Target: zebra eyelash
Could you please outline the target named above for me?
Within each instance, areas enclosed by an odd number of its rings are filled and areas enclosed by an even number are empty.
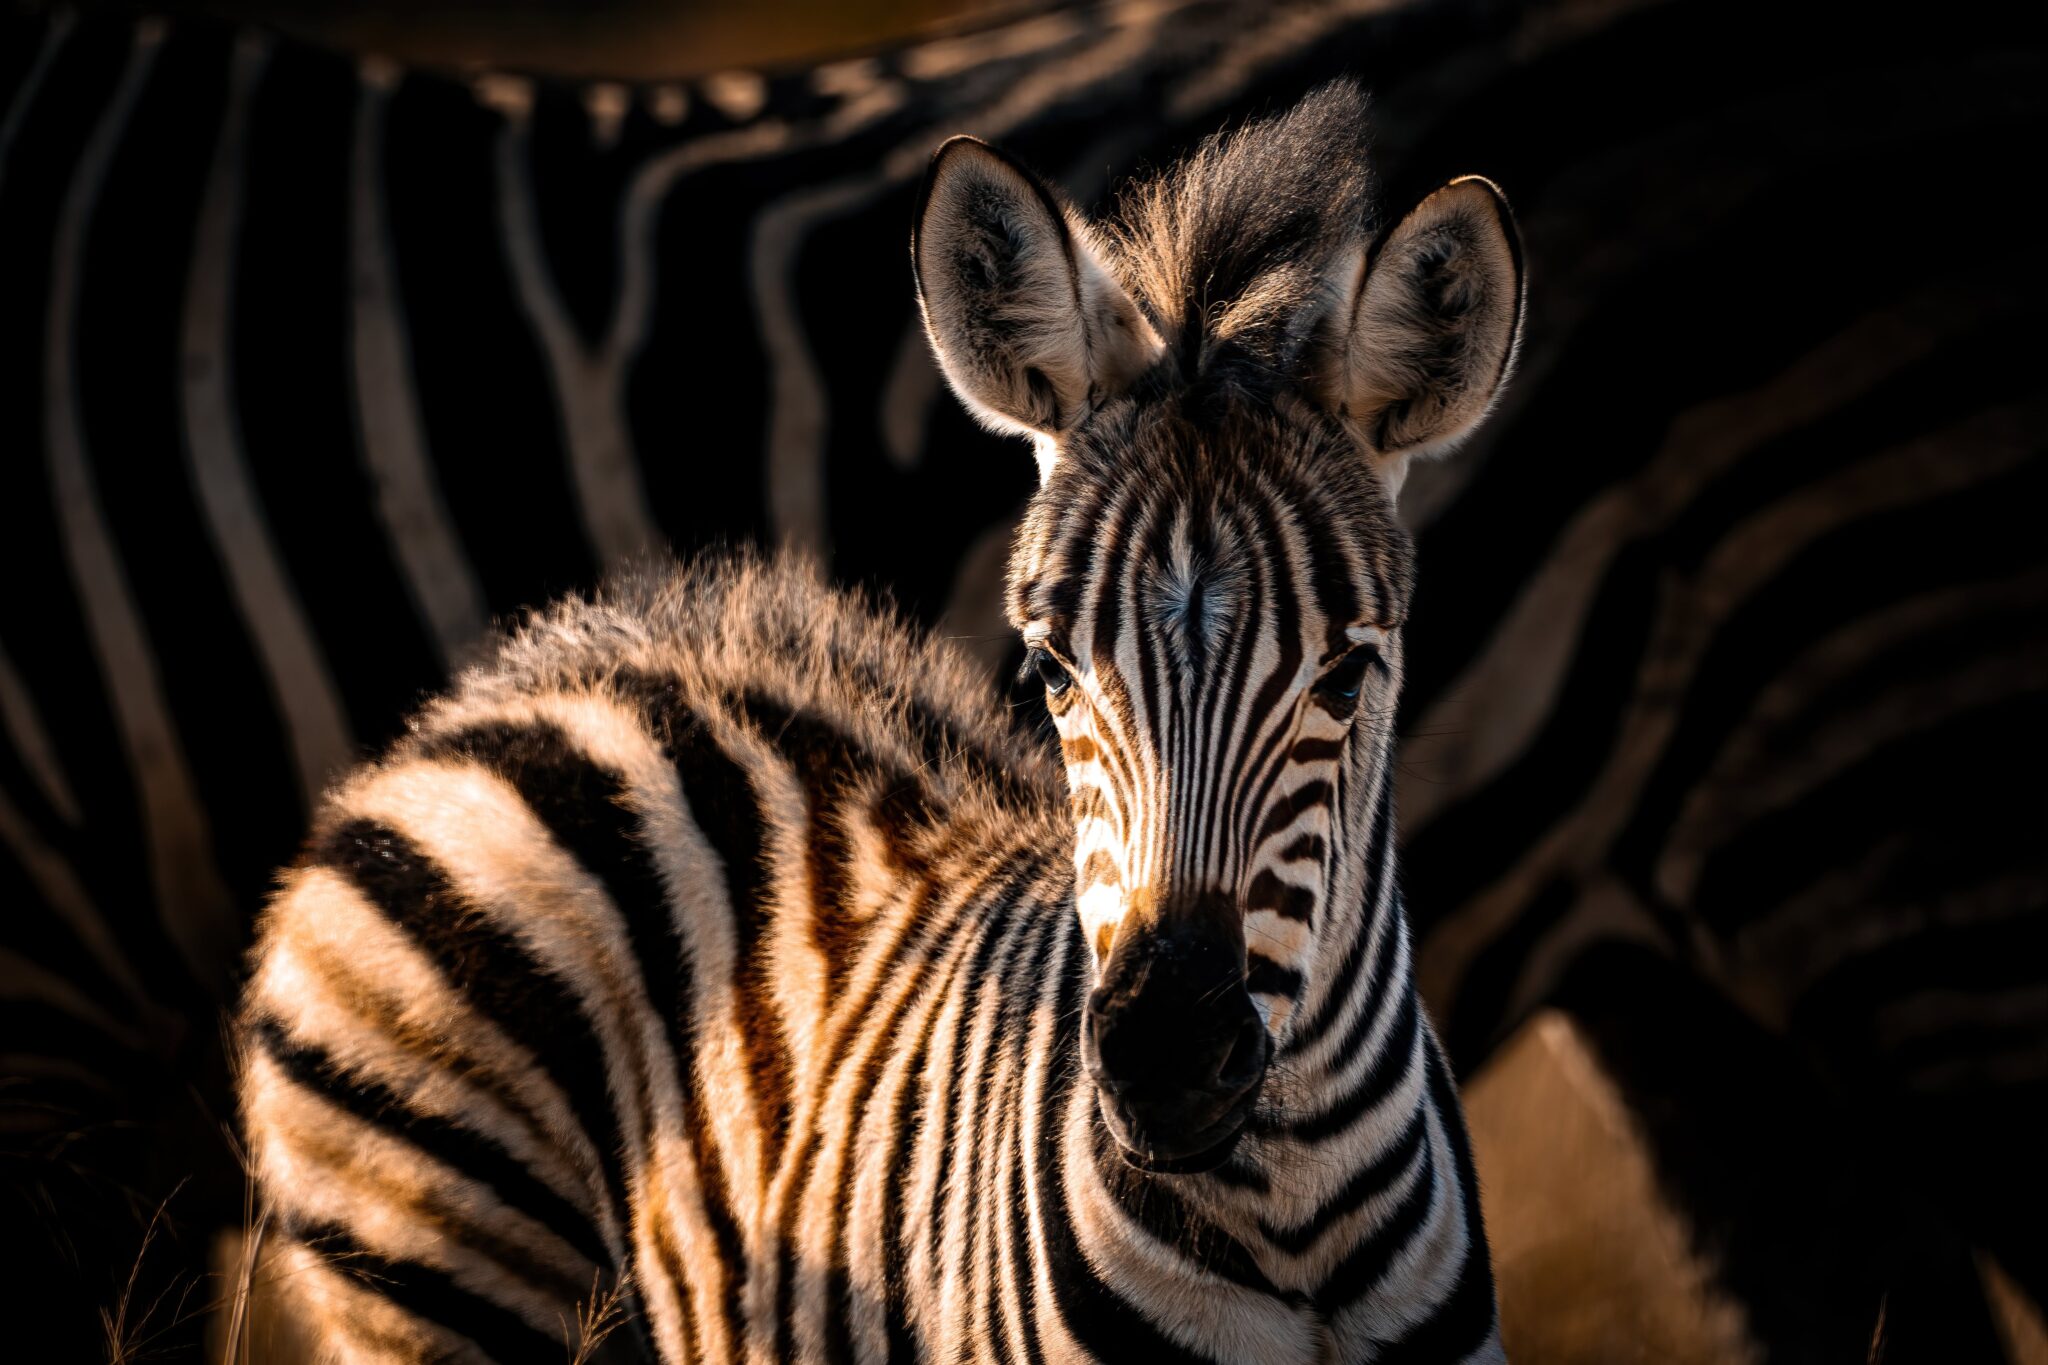
[[[1358,645],[1344,655],[1318,679],[1314,686],[1315,692],[1330,700],[1346,704],[1355,702],[1362,688],[1366,674],[1374,665],[1385,669],[1385,663],[1376,645],[1369,641]]]
[[[1029,682],[1035,677],[1045,685],[1049,696],[1060,696],[1071,686],[1072,680],[1064,665],[1047,650],[1041,647],[1032,647],[1028,651],[1016,674],[1016,681],[1020,686]]]

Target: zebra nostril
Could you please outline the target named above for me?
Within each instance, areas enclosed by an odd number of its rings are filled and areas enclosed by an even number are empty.
[[[1268,1037],[1263,1023],[1255,1011],[1240,1025],[1216,1075],[1216,1084],[1219,1089],[1229,1092],[1239,1092],[1256,1082],[1263,1074],[1267,1061]]]

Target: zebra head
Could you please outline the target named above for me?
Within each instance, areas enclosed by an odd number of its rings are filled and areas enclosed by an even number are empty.
[[[1519,238],[1500,192],[1476,177],[1451,182],[1374,240],[1360,93],[1346,83],[1322,89],[1286,115],[1207,142],[1177,168],[1128,192],[1113,220],[1095,225],[1013,159],[976,140],[956,137],[932,158],[912,249],[927,332],[952,388],[984,423],[1033,440],[1041,479],[1013,549],[1007,602],[1059,732],[1071,787],[1077,908],[1096,972],[1081,1045],[1105,1118],[1129,1161],[1151,1169],[1202,1170],[1227,1156],[1260,1093],[1269,1060],[1316,993],[1318,965],[1359,926],[1360,870],[1389,768],[1412,552],[1393,505],[1409,460],[1448,449],[1480,422],[1513,364],[1523,304]]]

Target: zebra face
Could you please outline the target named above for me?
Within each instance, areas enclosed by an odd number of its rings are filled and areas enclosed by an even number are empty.
[[[1268,1063],[1315,984],[1322,949],[1354,927],[1359,865],[1389,764],[1411,556],[1392,507],[1410,458],[1447,449],[1480,422],[1512,365],[1522,309],[1520,250],[1503,198],[1484,180],[1452,181],[1371,246],[1357,92],[1342,86],[1311,97],[1289,114],[1203,146],[1183,166],[1127,194],[1120,218],[1101,233],[1028,171],[982,143],[956,138],[934,156],[912,245],[921,306],[936,355],[956,394],[989,425],[1032,438],[1041,480],[1012,554],[1008,605],[1060,735],[1072,795],[1076,908],[1095,972],[1079,1046],[1107,1126],[1131,1163],[1153,1170],[1204,1170],[1228,1156],[1260,1095]],[[1257,192],[1276,159],[1291,165],[1286,196]]]
[[[1400,671],[1409,548],[1380,486],[1337,434],[1307,409],[1292,423],[1270,419],[1194,426],[1171,404],[1132,407],[1072,439],[1028,513],[1012,563],[1011,607],[1060,738],[1072,799],[1077,911],[1096,971],[1081,1045],[1113,1135],[1148,1168],[1191,1169],[1225,1154],[1259,1095],[1265,1071],[1313,975],[1321,927],[1329,923],[1362,796],[1376,791],[1389,759]]]

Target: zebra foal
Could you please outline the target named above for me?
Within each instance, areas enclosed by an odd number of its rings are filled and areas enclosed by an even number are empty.
[[[244,1008],[243,1112],[258,1178],[284,1238],[284,1281],[340,1357],[352,1359],[553,1359],[592,1286],[623,1285],[631,1311],[606,1348],[628,1359],[1301,1361],[1501,1358],[1483,1226],[1454,1085],[1415,994],[1391,838],[1390,751],[1412,556],[1391,509],[1408,459],[1449,446],[1481,419],[1512,364],[1522,304],[1519,246],[1503,200],[1484,180],[1455,180],[1375,240],[1358,92],[1343,84],[1196,152],[1095,227],[1024,169],[981,143],[956,138],[934,156],[912,246],[929,338],[955,391],[985,421],[1032,438],[1042,481],[1014,547],[1007,605],[1044,687],[1066,772],[947,648],[788,561],[738,558],[631,576],[532,620],[418,718],[408,739],[337,787],[264,918]]]

